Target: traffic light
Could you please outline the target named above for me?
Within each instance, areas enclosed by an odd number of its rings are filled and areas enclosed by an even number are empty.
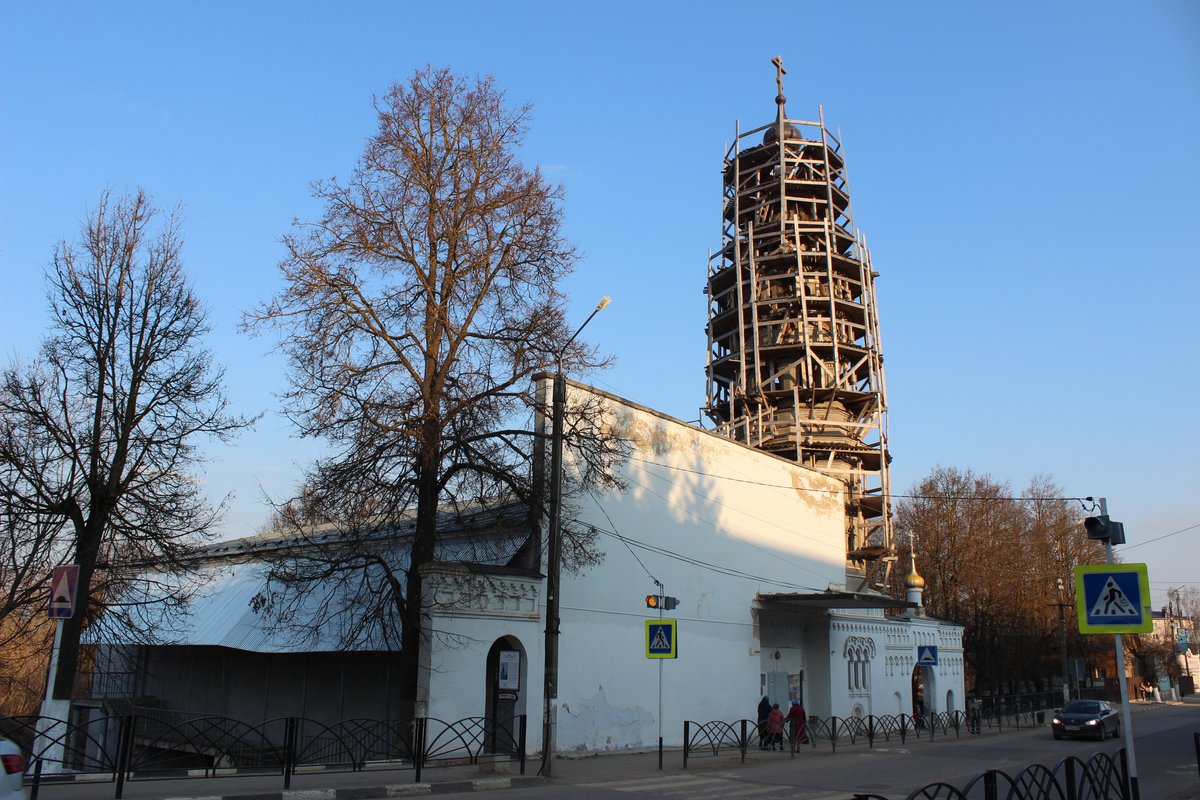
[[[1104,540],[1114,545],[1125,544],[1123,523],[1114,521],[1107,515],[1098,515],[1100,516],[1089,517],[1084,520],[1084,526],[1089,538],[1096,540]]]
[[[674,597],[661,595],[652,595],[645,595],[645,601],[648,608],[671,610],[678,606],[678,599]]]

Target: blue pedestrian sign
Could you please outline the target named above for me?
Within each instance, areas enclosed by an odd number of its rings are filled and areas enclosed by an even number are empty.
[[[923,667],[938,666],[938,646],[925,645],[917,647],[917,665]]]
[[[1078,622],[1081,633],[1097,634],[1147,633],[1153,631],[1147,566],[1143,564],[1104,564],[1100,565],[1080,565],[1075,568],[1075,578]]]
[[[48,607],[48,616],[52,619],[67,619],[73,617],[76,609],[76,601],[79,565],[61,565],[54,567],[51,578],[51,592]]]
[[[677,658],[677,631],[676,620],[657,619],[655,620],[645,620],[646,646],[646,658],[669,659]]]

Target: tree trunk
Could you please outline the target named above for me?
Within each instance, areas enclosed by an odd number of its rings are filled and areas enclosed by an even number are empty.
[[[76,563],[79,567],[76,590],[74,615],[60,621],[62,632],[57,669],[50,694],[54,700],[71,700],[77,671],[81,637],[86,619],[92,583],[107,515],[103,510],[94,509],[78,534],[78,545],[76,549]]]
[[[429,644],[424,629],[426,615],[423,600],[422,566],[434,560],[437,531],[438,487],[440,456],[436,445],[436,435],[429,437],[431,425],[427,424],[427,442],[435,442],[423,449],[420,459],[417,493],[416,523],[407,575],[406,606],[401,637],[402,649],[400,660],[400,694],[402,715],[412,717],[419,711],[422,651]]]

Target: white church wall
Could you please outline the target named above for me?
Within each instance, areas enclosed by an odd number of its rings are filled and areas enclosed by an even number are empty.
[[[938,646],[938,664],[924,669],[926,713],[964,710],[962,629],[958,626],[931,618],[912,615],[886,619],[880,612],[836,612],[831,621],[830,659],[832,695],[831,714],[835,716],[852,716],[861,707],[863,713],[878,715],[912,714],[912,675],[917,666],[917,649],[921,644]],[[866,693],[854,685],[853,657],[868,655],[870,691]]]
[[[911,713],[911,680],[918,628],[939,641],[946,667],[961,660],[961,628],[919,617],[885,618],[882,612],[762,607],[758,596],[781,593],[818,593],[841,586],[846,573],[842,484],[785,460],[734,443],[623,400],[596,391],[605,402],[610,429],[632,442],[633,450],[619,470],[627,489],[570,497],[568,517],[595,530],[602,561],[578,574],[562,574],[556,741],[559,752],[655,747],[659,733],[659,660],[646,658],[646,622],[660,615],[644,605],[646,594],[666,594],[679,599],[679,607],[663,615],[677,621],[677,658],[662,661],[662,735],[667,745],[681,745],[683,721],[752,719],[767,683],[772,700],[784,705],[802,674],[801,698],[809,712],[818,716]],[[460,591],[463,576],[446,574],[430,582],[435,602],[431,623],[436,632],[428,661],[429,714],[446,720],[480,714],[487,700],[487,653],[499,636],[513,636],[524,648],[521,709],[528,717],[529,750],[541,749],[544,592],[540,578],[513,579],[502,592]],[[947,685],[961,695],[961,667],[948,681],[940,671],[936,681],[944,698]],[[571,383],[572,398],[593,390]],[[573,468],[569,449],[564,460],[568,476]],[[851,667],[847,653],[858,654]]]
[[[538,729],[542,713],[544,624],[542,620],[542,581],[537,578],[473,574],[451,565],[439,564],[425,571],[430,608],[430,640],[424,674],[428,681],[428,716],[447,721],[481,715],[486,707],[489,684],[487,657],[496,640],[504,638],[517,642],[522,653],[518,711],[527,715],[531,742]]]
[[[658,664],[645,656],[645,621],[658,615],[645,607],[644,595],[663,593],[679,598],[679,607],[665,615],[678,621],[678,657],[663,664],[663,736],[668,745],[682,742],[682,721],[753,718],[759,697],[763,653],[751,613],[758,592],[820,592],[844,579],[844,529],[841,485],[830,478],[607,395],[613,432],[633,441],[634,450],[620,472],[628,490],[574,499],[579,519],[599,531],[605,561],[580,575],[563,575],[558,734],[559,749],[617,749],[658,743]],[[573,395],[588,390],[571,385]]]

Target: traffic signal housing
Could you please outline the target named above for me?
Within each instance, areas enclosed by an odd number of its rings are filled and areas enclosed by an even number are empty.
[[[651,594],[645,596],[646,607],[655,609],[672,610],[678,606],[678,599],[674,597],[668,596]]]
[[[1125,539],[1123,523],[1114,521],[1107,515],[1099,515],[1084,519],[1084,526],[1089,539],[1107,541],[1113,545],[1125,544]]]

